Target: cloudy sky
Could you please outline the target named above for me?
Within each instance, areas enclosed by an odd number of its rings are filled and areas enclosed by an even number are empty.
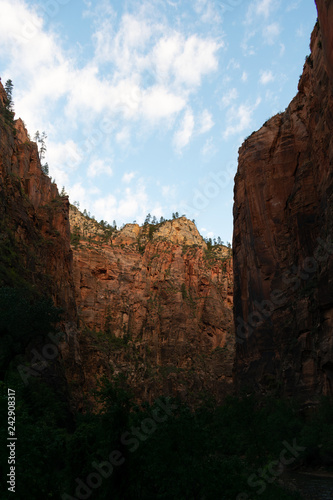
[[[225,241],[232,241],[233,178],[236,171],[238,150],[244,138],[260,127],[271,115],[284,110],[297,91],[297,85],[309,47],[310,35],[316,20],[316,10],[313,0],[94,0],[44,0],[39,2],[24,0],[0,0],[0,74],[3,82],[10,78],[14,85],[13,97],[16,114],[24,120],[32,138],[37,130],[47,132],[47,159],[51,177],[70,194],[71,202],[77,201],[99,220],[116,221],[118,225],[135,220],[141,224],[147,213],[168,218],[176,211],[195,220],[203,236],[220,236]]]

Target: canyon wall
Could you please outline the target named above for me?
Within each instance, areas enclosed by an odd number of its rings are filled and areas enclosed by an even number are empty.
[[[219,400],[231,391],[234,350],[234,338],[232,314],[232,296],[233,284],[231,251],[223,246],[207,248],[194,223],[183,217],[153,225],[126,224],[121,230],[106,228],[92,219],[83,216],[76,207],[71,207],[70,214],[74,260],[74,278],[80,326],[80,342],[87,391],[92,390],[96,383],[96,377],[124,374],[139,398],[151,401],[161,394],[178,395],[193,405],[209,395]]]
[[[79,351],[77,340],[77,315],[73,277],[73,259],[70,243],[69,204],[68,198],[59,196],[57,187],[42,170],[36,143],[31,141],[21,119],[14,120],[14,114],[9,112],[6,93],[0,82],[0,252],[1,256],[0,269],[0,286],[25,290],[30,297],[50,297],[58,308],[62,309],[62,319],[57,328],[64,334],[58,347],[59,355],[55,363],[49,363],[50,375],[64,391],[68,390],[68,380],[81,381]],[[37,347],[38,338],[27,350],[28,358],[32,360],[31,369],[34,363],[30,347]],[[76,406],[81,396],[73,390],[71,397]],[[48,369],[42,372],[34,371],[38,375],[48,373]],[[40,352],[45,345],[39,345]]]
[[[210,396],[220,400],[226,394],[231,392],[234,345],[232,310],[232,261],[229,249],[221,245],[208,248],[193,222],[181,217],[158,224],[127,224],[120,230],[81,214],[77,208],[70,207],[68,197],[59,195],[57,187],[43,171],[36,142],[31,141],[22,119],[15,120],[4,88],[0,84],[0,286],[26,291],[31,302],[47,297],[63,312],[57,328],[62,334],[56,359],[42,363],[32,352],[43,353],[45,339],[34,337],[26,348],[29,376],[42,376],[56,387],[71,403],[73,409],[83,410],[94,400],[93,393],[102,377],[124,376],[139,400],[152,401],[160,395],[178,395],[191,404],[195,404]]]
[[[261,129],[246,139],[239,151],[239,164],[235,179],[234,202],[234,313],[236,337],[236,355],[234,374],[237,387],[245,386],[265,393],[272,391],[308,399],[324,394],[332,394],[333,388],[333,172],[333,11],[332,2],[317,0],[319,19],[311,36],[311,54],[307,57],[298,87],[298,93],[284,112],[268,120]]]

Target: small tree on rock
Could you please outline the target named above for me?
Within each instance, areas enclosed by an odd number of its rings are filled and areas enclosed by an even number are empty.
[[[49,173],[49,168],[48,163],[43,163],[44,158],[45,160],[45,154],[47,149],[46,146],[46,142],[47,136],[45,131],[42,132],[42,134],[37,130],[34,136],[34,140],[38,145],[39,153],[39,157],[41,165],[41,168],[44,174],[48,175]]]
[[[151,219],[151,215],[152,214],[148,213],[144,222],[144,225],[146,225],[150,224]]]
[[[12,98],[13,88],[13,84],[11,79],[8,79],[5,84],[5,89],[7,97],[7,102],[6,107],[9,111],[13,112],[14,103],[13,102]]]
[[[13,85],[12,80],[8,79],[5,85],[5,90],[7,98],[5,105],[4,111],[4,115],[6,123],[13,126],[14,122],[14,104],[12,99]]]
[[[63,186],[61,191],[60,194],[61,197],[67,197],[68,195],[66,192],[65,187]]]

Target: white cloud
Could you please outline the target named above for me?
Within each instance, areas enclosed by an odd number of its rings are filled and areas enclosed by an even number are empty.
[[[200,85],[202,77],[206,74],[217,70],[218,62],[215,54],[222,45],[212,40],[204,40],[199,38],[195,35],[192,35],[185,41],[182,53],[175,59],[174,67],[177,81],[182,82],[188,85],[192,85],[196,86]]]
[[[97,219],[102,219],[110,222],[116,219],[117,211],[117,198],[113,195],[110,194],[105,197],[102,197],[95,201],[93,204],[94,213],[97,215]]]
[[[228,125],[223,135],[225,139],[226,139],[232,135],[243,132],[251,126],[252,116],[255,110],[259,105],[261,101],[259,97],[253,105],[245,104],[241,104],[240,106],[231,108],[227,116]]]
[[[86,189],[82,186],[81,182],[77,182],[79,183],[76,183],[68,189],[69,193],[72,195],[74,200],[83,199],[85,198],[86,194]]]
[[[299,5],[300,7],[301,1],[302,0],[295,0],[295,1],[289,4],[287,8],[287,12],[291,12],[290,11],[298,9]]]
[[[10,1],[2,0],[1,9],[4,14],[0,18],[0,45],[7,55],[9,64],[6,70],[9,77],[15,82],[21,80],[24,74],[25,84],[24,91],[16,92],[15,99],[15,107],[25,119],[29,129],[36,130],[47,113],[49,108],[54,102],[65,94],[69,86],[71,69],[69,62],[63,54],[60,43],[55,34],[45,32],[43,19],[37,12],[36,8],[28,7],[25,3],[19,0]]]
[[[269,16],[270,15],[273,4],[273,0],[260,0],[256,2],[256,5],[255,10],[257,15],[262,15],[267,19]]]
[[[96,56],[99,62],[104,63],[111,62],[116,65],[120,77],[137,71],[139,67],[144,64],[143,52],[152,34],[152,28],[148,20],[141,15],[137,17],[131,14],[125,13],[121,19],[118,32],[115,32],[113,25],[113,16],[107,16],[98,24],[93,37],[95,45]]]
[[[302,25],[300,25],[298,29],[297,28],[296,33],[297,37],[301,37],[300,38],[304,37],[305,33],[304,26]]]
[[[206,0],[196,0],[194,7],[196,13],[200,15],[201,21],[208,23],[221,23],[222,20],[217,9],[216,8],[216,4],[213,2]]]
[[[232,88],[223,96],[221,101],[223,107],[227,107],[230,106],[233,101],[238,98],[238,93],[236,88]]]
[[[127,187],[124,192],[122,197],[118,198],[111,194],[105,197],[100,198],[93,203],[94,212],[99,220],[100,217],[110,222],[114,220],[124,222],[132,219],[143,219],[143,218],[147,212],[148,200],[145,185],[141,178],[134,188]]]
[[[205,39],[201,38],[196,35],[191,35],[186,39],[181,33],[172,33],[159,39],[152,51],[153,68],[152,69],[158,81],[165,81],[174,82],[179,85],[184,85],[187,87],[196,87],[200,85],[203,76],[217,70],[218,65],[217,52],[224,44],[211,39]]]
[[[271,14],[274,7],[276,7],[276,1],[270,0],[255,0],[250,4],[246,15],[245,24],[249,25],[259,20],[257,19],[262,17],[267,20]]]
[[[58,187],[67,186],[69,185],[69,181],[70,175],[78,169],[83,159],[83,155],[78,144],[76,144],[73,140],[69,139],[64,143],[50,141],[49,143],[47,140],[47,146],[46,159],[49,165],[50,176],[56,180]]]
[[[208,110],[204,110],[202,113],[200,118],[199,119],[200,125],[199,134],[203,134],[209,131],[214,125],[214,121],[213,121],[211,113],[210,114]]]
[[[241,44],[242,48],[247,55],[255,55],[256,53],[257,44],[250,44],[251,39],[256,38],[257,33],[261,31],[264,38],[265,42],[271,45],[275,42],[276,38],[280,33],[280,25],[276,22],[270,22],[270,21],[275,10],[279,8],[280,4],[280,0],[255,0],[250,3],[246,14],[244,23],[246,27],[244,38]]]
[[[156,73],[157,80],[162,82],[169,81],[172,76],[174,72],[174,67],[175,61],[179,55],[182,49],[183,41],[182,36],[178,33],[174,33],[167,36],[162,37],[156,44],[152,51],[152,61],[153,67]]]
[[[214,233],[212,232],[207,230],[206,228],[202,227],[200,230],[200,234],[204,236],[205,237],[209,238],[213,238],[214,237]]]
[[[82,181],[78,181],[73,185],[68,187],[68,189],[66,185],[66,189],[72,202],[76,201],[80,202],[81,210],[86,209],[91,205],[90,195],[98,194],[95,188],[88,188],[82,185]]]
[[[129,14],[124,14],[121,20],[119,28],[116,32],[112,22],[104,19],[97,27],[94,37],[96,48],[96,56],[95,63],[112,64],[113,68],[112,77],[105,88],[100,88],[98,92],[103,102],[105,107],[109,107],[110,111],[118,110],[129,118],[138,118],[138,114],[144,119],[154,122],[163,119],[181,111],[185,106],[189,96],[189,92],[201,85],[202,77],[217,70],[218,65],[217,52],[224,44],[211,38],[204,38],[195,34],[186,36],[181,33],[171,29],[164,23],[153,22],[142,7],[136,16]],[[76,103],[76,107],[81,110],[81,106]],[[98,103],[93,103],[95,110]]]
[[[193,113],[191,109],[187,109],[184,116],[180,129],[175,133],[174,138],[174,144],[175,148],[179,153],[190,141],[193,133],[194,127],[194,118]]]
[[[268,70],[266,71],[261,71],[261,73],[260,80],[259,80],[261,84],[266,85],[269,83],[273,82],[275,78],[273,75],[272,71],[268,71]]]
[[[58,142],[56,143],[51,141],[51,142],[47,144],[47,156],[48,160],[52,166],[56,166],[72,170],[76,170],[83,158],[83,155],[78,144],[71,139],[70,139],[63,143]]]
[[[239,69],[240,67],[239,61],[238,63],[233,57],[229,62],[227,66],[227,70],[234,69]]]
[[[144,92],[142,100],[142,114],[148,119],[153,122],[162,119],[167,118],[181,111],[185,107],[186,101],[183,97],[175,95],[166,88],[162,86],[156,86]]]
[[[269,45],[273,45],[275,42],[277,37],[280,35],[281,31],[279,24],[275,22],[271,24],[264,27],[263,32],[263,36],[265,40]]]
[[[130,188],[126,188],[124,198],[119,200],[118,208],[118,212],[121,219],[126,220],[134,217],[139,213],[141,213],[142,209],[147,203],[147,197],[144,186],[139,187],[135,192]]]
[[[122,182],[127,183],[127,184],[130,183],[135,176],[135,173],[133,172],[129,172],[131,173],[125,173],[122,178]]]
[[[124,146],[126,146],[129,144],[130,138],[130,131],[128,127],[123,127],[116,135],[116,141]]]
[[[165,185],[163,186],[162,187],[162,196],[168,200],[175,199],[176,197],[176,195],[177,189],[175,185]]]
[[[93,178],[103,174],[110,176],[113,174],[112,169],[110,166],[111,161],[109,160],[108,160],[97,159],[92,161],[88,167],[87,172],[87,176],[91,178]]]
[[[203,158],[206,161],[210,160],[217,152],[218,150],[214,143],[212,136],[211,138],[207,139],[201,151]]]
[[[250,43],[251,39],[255,37],[256,33],[256,30],[252,30],[245,33],[243,41],[241,43],[241,47],[247,56],[248,55],[255,55],[256,52],[255,51],[254,45],[251,45]]]
[[[184,34],[169,27],[164,18],[161,22],[154,22],[154,10],[142,7],[137,16],[125,13],[118,22],[111,7],[99,13],[95,20],[95,31],[93,37],[95,53],[85,65],[81,65],[74,49],[70,52],[65,51],[60,39],[50,31],[36,9],[30,8],[21,0],[2,0],[2,10],[7,14],[0,17],[0,41],[2,50],[6,50],[10,63],[3,77],[9,76],[15,81],[21,79],[23,73],[27,84],[15,96],[16,111],[25,119],[29,130],[42,129],[41,124],[46,122],[50,112],[60,99],[64,99],[63,109],[68,119],[66,125],[73,130],[83,124],[87,130],[102,113],[109,121],[117,142],[124,145],[129,144],[131,123],[170,126],[170,122],[189,105],[191,94],[197,90],[205,76],[217,70],[218,66],[217,52],[224,44],[210,37],[194,34]]]
[[[243,71],[241,78],[242,81],[245,82],[248,80],[248,75],[246,71]]]

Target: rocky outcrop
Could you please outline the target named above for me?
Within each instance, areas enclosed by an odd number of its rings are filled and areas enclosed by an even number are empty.
[[[311,40],[311,53],[307,58],[298,88],[298,93],[285,112],[272,118],[257,132],[251,135],[240,148],[238,169],[235,180],[234,225],[233,247],[234,251],[236,355],[234,374],[237,385],[247,385],[262,391],[273,390],[304,398],[315,397],[321,394],[332,394],[333,388],[333,190],[332,166],[333,162],[333,89],[332,2],[318,1],[319,22],[315,27]]]
[[[220,399],[231,390],[234,349],[234,339],[232,319],[232,266],[228,248],[214,246],[210,251],[193,223],[184,217],[154,225],[139,226],[135,224],[128,224],[120,231],[103,228],[105,235],[101,235],[101,226],[97,224],[94,237],[91,224],[95,224],[71,207],[71,225],[81,237],[73,246],[74,260],[74,276],[81,334],[80,340],[87,392],[95,386],[97,376],[125,373],[138,397],[151,401],[161,394],[179,395],[191,403],[199,402],[205,393]],[[90,226],[89,236],[85,231]]]
[[[149,241],[168,241],[175,244],[186,245],[196,245],[207,250],[207,245],[197,229],[195,224],[184,216],[154,224],[146,224],[142,226],[135,223],[128,223],[118,230],[115,226],[111,226],[103,221],[99,223],[93,218],[86,213],[82,214],[76,206],[71,206],[70,214],[72,231],[73,234],[78,233],[83,237],[101,241],[110,240],[112,245],[128,245],[135,244],[144,245]]]

